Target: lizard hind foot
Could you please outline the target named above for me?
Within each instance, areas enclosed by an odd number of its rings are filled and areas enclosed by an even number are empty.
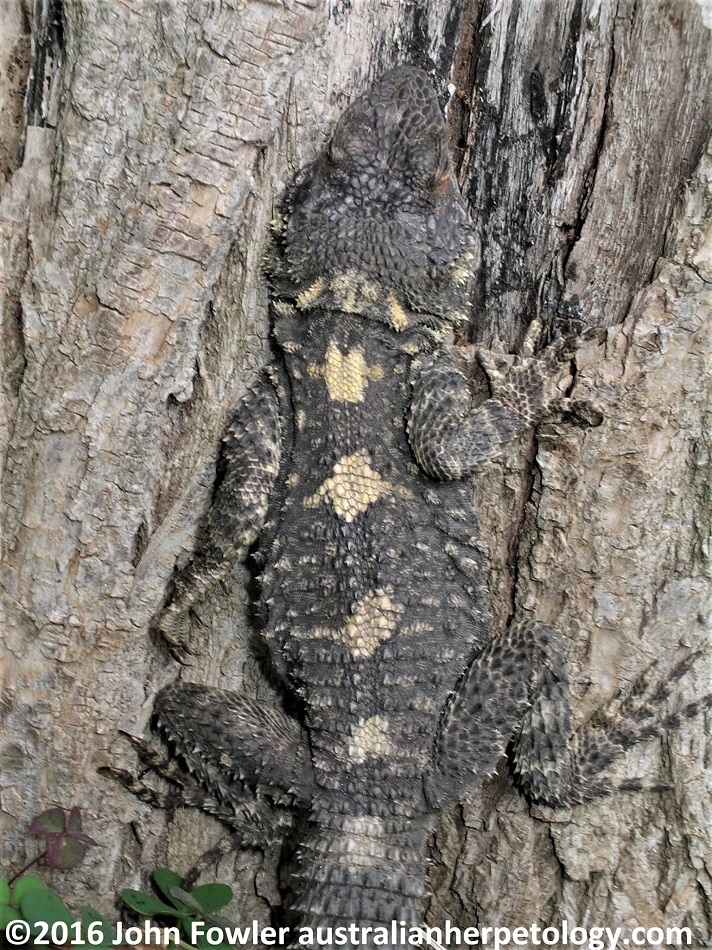
[[[279,844],[286,828],[291,825],[291,815],[286,809],[270,803],[262,796],[255,797],[255,790],[236,778],[228,762],[225,767],[215,757],[206,759],[203,769],[184,767],[181,761],[168,756],[162,749],[142,737],[124,733],[138,754],[141,765],[140,775],[111,765],[98,768],[99,774],[119,782],[141,801],[151,806],[171,811],[177,807],[185,807],[200,810],[222,821],[232,829],[232,833],[201,857],[189,876],[194,878],[219,857],[241,847],[252,848],[264,851]],[[143,779],[148,770],[170,784],[166,792],[155,789]],[[193,766],[199,757],[200,747],[198,743],[192,745]]]
[[[99,774],[119,782],[142,802],[155,808],[171,811],[176,807],[196,808],[223,820],[235,827],[237,823],[234,815],[227,815],[219,811],[218,803],[187,774],[183,772],[179,787],[174,787],[165,792],[160,792],[129,771],[111,766],[103,766],[97,770]],[[276,841],[253,841],[245,829],[240,828],[225,835],[212,847],[203,853],[183,877],[184,884],[191,887],[196,883],[201,874],[224,857],[244,847],[258,847],[266,852],[275,846]],[[171,782],[175,781],[172,772],[173,765],[156,747],[150,747],[157,755],[150,754],[155,765],[151,767],[160,776]],[[171,766],[168,775],[159,765],[162,759]],[[135,737],[129,737],[136,748]],[[151,745],[141,740],[146,749]]]
[[[98,774],[119,782],[132,794],[145,803],[157,808],[170,809],[174,804],[171,793],[161,793],[145,783],[130,771],[112,766],[102,766],[97,769]]]
[[[111,766],[102,766],[97,770],[99,774],[117,781],[140,800],[154,807],[169,810],[179,806],[205,808],[206,793],[189,774],[182,770],[178,764],[167,757],[163,751],[145,739],[122,731],[124,736],[129,740],[137,752],[142,766],[141,774],[137,775],[127,770]],[[150,770],[170,784],[169,790],[165,791],[158,791],[144,781],[144,775]]]
[[[661,708],[673,693],[676,683],[689,672],[702,655],[702,651],[695,651],[683,656],[664,677],[658,674],[659,661],[655,660],[637,677],[627,695],[620,702],[620,692],[598,710],[588,726],[626,749],[639,742],[665,734],[706,709],[712,707],[712,693],[661,715]]]
[[[660,737],[679,728],[683,723],[712,707],[712,693],[661,714],[661,709],[672,694],[676,684],[693,666],[702,654],[698,651],[689,654],[681,660],[662,678],[658,674],[659,663],[656,659],[636,679],[627,695],[621,702],[619,693],[601,707],[592,719],[575,734],[572,748],[570,783],[560,803],[569,804],[586,801],[616,791],[665,791],[671,788],[671,782],[642,776],[619,780],[609,779],[606,774],[609,767],[634,746],[641,742]]]

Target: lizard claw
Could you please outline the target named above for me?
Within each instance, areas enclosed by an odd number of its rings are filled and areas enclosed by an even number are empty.
[[[143,756],[149,753],[150,747],[150,743],[144,738],[120,729],[119,733],[127,739],[134,747],[139,755]]]
[[[495,391],[502,386],[512,365],[512,357],[481,348],[477,348],[476,353],[476,358],[487,379],[488,384],[493,391]]]
[[[175,762],[167,758],[162,750],[143,737],[129,733],[124,730],[119,730],[120,734],[124,736],[131,744],[135,750],[144,770],[153,770],[169,781],[179,785],[183,784],[183,776]],[[115,772],[122,770],[115,770],[111,773],[120,778]]]
[[[176,792],[160,793],[144,783],[142,775],[137,775],[127,770],[108,765],[97,768],[98,774],[117,781],[143,802],[156,807],[170,807]],[[143,771],[152,770],[171,783],[182,789],[184,782],[178,766],[169,760],[156,748],[144,739],[121,730],[119,730],[133,745],[143,766]]]
[[[579,422],[590,428],[595,428],[601,425],[605,418],[605,412],[601,405],[594,401],[586,399],[574,399],[567,397],[563,397],[554,400],[547,408],[546,415],[570,414]]]
[[[105,777],[109,777],[118,781],[126,787],[130,788],[135,781],[135,777],[128,770],[122,769],[112,766],[101,766],[97,768],[97,773]]]
[[[172,658],[182,666],[189,667],[193,665],[189,657],[193,655],[192,651],[185,645],[181,644],[177,644],[173,645],[167,644],[169,652]]]

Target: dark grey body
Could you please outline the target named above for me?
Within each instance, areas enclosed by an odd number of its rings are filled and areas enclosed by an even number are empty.
[[[148,763],[180,787],[178,800],[213,813],[232,826],[241,842],[263,847],[277,839],[293,808],[308,814],[311,829],[301,848],[299,908],[304,925],[419,923],[427,870],[426,841],[439,813],[481,785],[509,746],[519,785],[532,800],[571,805],[612,790],[604,770],[628,745],[670,728],[699,709],[696,704],[663,718],[658,707],[694,657],[680,663],[660,687],[643,680],[618,716],[573,735],[563,636],[547,625],[529,621],[493,638],[488,619],[467,482],[461,480],[489,461],[553,407],[550,384],[575,349],[573,340],[559,341],[535,357],[536,321],[519,356],[503,369],[481,354],[492,396],[477,407],[448,343],[453,325],[466,317],[476,253],[470,221],[452,175],[445,125],[425,74],[404,66],[384,76],[343,114],[329,148],[301,175],[287,199],[271,262],[274,334],[283,359],[249,395],[234,417],[224,449],[225,474],[207,521],[204,539],[191,564],[179,574],[158,626],[175,651],[185,647],[188,611],[259,538],[266,631],[275,666],[303,703],[304,723],[239,695],[185,684],[166,689],[156,700],[157,728],[177,750],[182,769],[141,740],[135,743]],[[124,772],[119,775],[134,792],[159,805],[162,798]]]
[[[429,345],[419,330],[397,335],[356,315],[316,311],[307,322],[300,315],[278,321],[276,338],[289,346],[286,361],[292,410],[302,424],[295,427],[291,452],[280,478],[300,472],[297,483],[285,486],[281,509],[275,512],[276,540],[266,552],[263,593],[270,610],[267,631],[276,662],[304,700],[316,786],[311,807],[315,832],[305,846],[321,856],[305,862],[304,876],[316,882],[303,895],[304,910],[316,915],[310,894],[318,894],[319,905],[339,906],[345,919],[376,921],[385,879],[396,884],[399,920],[418,921],[425,889],[425,840],[433,813],[424,789],[442,709],[470,657],[485,644],[489,632],[479,596],[477,556],[470,539],[474,527],[464,483],[437,484],[415,464],[404,426],[410,400],[411,355],[402,348]],[[353,518],[327,500],[311,503],[343,458],[355,459],[354,484],[362,461],[380,477],[371,492],[383,492],[370,504],[356,498]],[[330,398],[323,376],[310,374],[309,366],[326,364],[328,346],[344,354],[360,352],[367,366],[376,367],[357,402]],[[358,837],[370,863],[362,872],[343,864]]]

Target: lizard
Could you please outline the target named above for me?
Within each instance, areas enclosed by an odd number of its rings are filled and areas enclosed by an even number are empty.
[[[642,676],[621,708],[574,732],[564,636],[553,626],[530,619],[494,636],[482,581],[483,570],[467,479],[537,424],[561,397],[554,384],[575,351],[577,341],[562,337],[535,353],[542,325],[533,319],[520,354],[504,367],[480,354],[492,393],[477,404],[452,346],[452,329],[466,320],[478,252],[473,225],[454,176],[445,121],[427,75],[410,65],[387,72],[344,111],[325,150],[297,176],[278,219],[269,264],[273,335],[278,357],[235,410],[223,448],[223,470],[194,560],[176,574],[158,629],[179,658],[188,650],[188,612],[259,543],[264,631],[273,665],[303,708],[303,721],[242,695],[188,683],[168,685],[155,699],[155,728],[176,753],[172,759],[141,738],[133,741],[145,763],[177,787],[164,797],[122,769],[105,769],[145,800],[157,805],[176,801],[205,810],[226,822],[243,845],[262,846],[279,838],[295,809],[309,816],[301,851],[297,908],[304,926],[421,924],[426,893],[427,842],[440,814],[478,789],[509,750],[517,784],[530,801],[555,806],[579,804],[619,788],[639,788],[639,778],[615,786],[605,771],[630,745],[661,733],[701,710],[700,701],[664,716],[658,709],[697,655],[680,662],[660,684],[650,670]]]

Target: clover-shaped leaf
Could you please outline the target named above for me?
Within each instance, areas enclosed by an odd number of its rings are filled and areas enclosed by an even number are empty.
[[[57,805],[37,815],[28,826],[28,830],[37,836],[48,839],[44,856],[48,865],[55,870],[68,870],[78,865],[84,859],[88,846],[97,846],[97,842],[82,831],[81,811],[76,805],[69,812]]]
[[[42,837],[50,837],[54,835],[64,833],[66,829],[67,818],[65,809],[57,806],[46,810],[34,817],[28,826],[28,830],[34,835]]]

